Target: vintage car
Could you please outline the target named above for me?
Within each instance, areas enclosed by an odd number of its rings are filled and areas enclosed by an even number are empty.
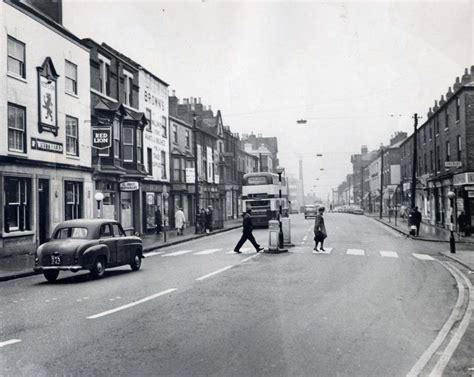
[[[318,213],[318,206],[316,205],[305,205],[304,208],[304,215],[305,219],[309,218],[310,217],[316,217],[316,216]]]
[[[60,270],[68,270],[74,272],[85,269],[90,270],[93,277],[98,278],[103,276],[106,268],[130,264],[132,270],[136,271],[140,269],[143,256],[141,239],[136,236],[127,236],[120,223],[114,220],[100,219],[78,219],[61,222],[54,230],[51,239],[37,248],[34,271],[42,272],[48,281],[56,281]]]

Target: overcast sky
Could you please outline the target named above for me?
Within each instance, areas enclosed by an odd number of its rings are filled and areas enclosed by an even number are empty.
[[[233,132],[278,136],[280,162],[288,171],[297,173],[298,159],[303,158],[306,191],[314,190],[323,198],[351,172],[350,155],[359,152],[363,143],[371,150],[388,143],[391,135],[398,131],[413,132],[412,115],[417,112],[423,117],[420,124],[425,121],[427,111],[467,68],[474,64],[473,33],[474,1],[420,2],[231,2],[85,1],[63,0],[64,25],[81,38],[89,37],[99,42],[105,42],[141,64],[169,84],[179,98],[201,97],[203,104],[222,111],[224,124],[230,126]],[[297,119],[307,119],[307,125],[297,125]],[[323,153],[323,158],[316,158],[316,153]]]

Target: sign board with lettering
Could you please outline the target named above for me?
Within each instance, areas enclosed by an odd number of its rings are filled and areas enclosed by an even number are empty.
[[[59,76],[56,72],[55,68],[50,57],[47,57],[41,66],[37,67],[38,77],[38,110],[39,120],[38,125],[40,134],[45,131],[53,133],[55,137],[58,135],[57,114],[57,83],[56,81]]]
[[[124,182],[120,183],[120,191],[135,191],[139,189],[139,183],[135,181],[127,181],[129,182]]]
[[[446,161],[445,163],[445,167],[453,167],[457,168],[462,166],[462,162],[460,161]]]
[[[185,182],[188,183],[195,183],[195,169],[193,168],[185,168]]]
[[[111,146],[111,140],[112,136],[111,127],[93,127],[92,130],[92,147],[100,150],[110,148]]]
[[[466,172],[468,173],[463,173],[457,174],[453,176],[453,185],[457,186],[469,184],[474,184],[474,173],[472,172]]]
[[[61,154],[63,153],[63,144],[61,143],[54,142],[41,139],[33,138],[31,138],[31,149],[56,153]]]

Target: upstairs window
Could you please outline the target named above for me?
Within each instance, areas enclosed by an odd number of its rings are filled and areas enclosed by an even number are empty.
[[[79,156],[78,139],[78,119],[68,116],[66,116],[66,154],[74,156]]]
[[[121,141],[120,124],[119,122],[115,120],[113,124],[114,142],[113,146],[114,150],[114,157],[116,158],[120,158],[120,147]]]
[[[8,103],[8,151],[26,153],[26,109],[22,107]]]
[[[449,128],[449,114],[448,109],[446,106],[445,113],[445,127],[446,129]]]
[[[167,169],[166,160],[166,155],[165,151],[161,151],[161,177],[162,179],[166,179],[167,177],[167,172],[166,174]]]
[[[178,135],[177,126],[175,125],[173,125],[173,142],[176,144],[178,144]]]
[[[66,60],[65,63],[65,88],[66,92],[71,93],[77,95],[77,65]]]
[[[456,97],[456,121],[459,121],[460,119],[460,98],[458,97]]]
[[[8,37],[7,55],[8,57],[7,68],[8,72],[17,76],[24,78],[26,78],[25,63],[25,44],[9,36]]]
[[[134,137],[133,133],[133,129],[129,127],[124,127],[123,130],[123,158],[124,162],[133,162]]]
[[[133,104],[133,74],[129,72],[124,70],[123,72],[124,76],[124,101],[125,105],[132,106]]]
[[[162,135],[165,139],[167,136],[167,118],[164,116],[162,116],[162,125],[161,123],[162,129]]]
[[[110,60],[107,59],[99,55],[99,89],[101,93],[107,96],[110,96]]]
[[[186,148],[190,148],[190,131],[188,130],[185,131]]]
[[[459,134],[457,137],[457,161],[461,161],[461,157],[462,145],[461,137]]]
[[[450,144],[448,140],[446,143],[446,160],[444,161],[450,161]]]
[[[145,116],[147,120],[147,125],[146,130],[148,131],[152,131],[152,113],[151,109],[147,108],[146,108],[145,112]]]
[[[138,164],[142,164],[143,162],[143,156],[142,137],[142,130],[138,129],[137,130],[137,162]]]

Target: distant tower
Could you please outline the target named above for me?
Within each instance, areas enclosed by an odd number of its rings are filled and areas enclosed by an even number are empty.
[[[304,207],[305,203],[304,187],[303,172],[303,162],[301,158],[299,161],[299,180],[301,181],[302,193],[302,204]]]

